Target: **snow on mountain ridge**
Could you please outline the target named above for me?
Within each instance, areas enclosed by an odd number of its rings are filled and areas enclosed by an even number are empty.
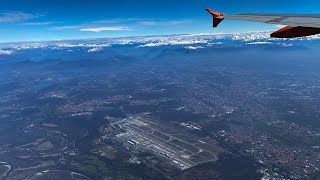
[[[320,35],[311,36],[307,37],[291,39],[280,39],[270,38],[270,32],[252,32],[248,33],[230,33],[208,34],[203,33],[197,34],[189,34],[175,35],[159,36],[137,37],[120,38],[102,39],[73,40],[57,41],[30,42],[18,43],[4,43],[0,44],[0,48],[3,49],[0,53],[1,54],[11,55],[13,52],[17,52],[29,49],[55,49],[62,50],[65,48],[84,48],[84,50],[91,53],[104,50],[104,48],[109,47],[116,45],[122,45],[120,46],[130,45],[134,46],[138,48],[146,48],[166,46],[182,45],[185,47],[195,47],[199,46],[203,47],[220,46],[223,44],[229,45],[227,44],[237,43],[241,45],[269,45],[273,44],[278,45],[284,47],[292,46],[294,45],[293,41],[307,41],[316,40],[320,39]]]

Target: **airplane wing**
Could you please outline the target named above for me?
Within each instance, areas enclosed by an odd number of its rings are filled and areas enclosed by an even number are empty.
[[[224,19],[236,20],[240,20],[265,23],[281,25],[287,26],[271,34],[271,37],[278,38],[291,38],[308,36],[318,34],[320,34],[320,14],[281,14],[243,14],[227,15],[210,9],[206,9],[213,17],[213,27],[217,27]]]

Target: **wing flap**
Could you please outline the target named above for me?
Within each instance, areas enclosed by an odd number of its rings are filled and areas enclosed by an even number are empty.
[[[320,33],[320,28],[304,27],[293,27],[287,26],[271,34],[271,37],[278,38],[289,38],[302,37],[306,36],[315,35]]]

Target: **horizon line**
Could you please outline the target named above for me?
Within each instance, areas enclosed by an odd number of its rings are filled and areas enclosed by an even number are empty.
[[[88,38],[70,39],[65,39],[47,40],[40,40],[22,41],[16,41],[0,42],[0,44],[10,44],[29,43],[33,43],[50,42],[69,41],[80,41],[89,40],[108,39],[116,39],[135,38],[152,37],[156,37],[175,36],[192,35],[196,36],[197,35],[201,36],[201,35],[205,36],[206,34],[207,36],[214,35],[222,35],[239,34],[258,33],[267,33],[272,32],[271,30],[267,30],[265,31],[256,31],[238,32],[226,32],[208,33],[196,33],[184,34],[186,33],[179,34],[175,34],[159,35],[155,35],[137,36],[128,36],[110,37],[106,37]]]

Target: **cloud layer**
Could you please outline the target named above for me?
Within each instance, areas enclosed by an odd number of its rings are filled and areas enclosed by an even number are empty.
[[[258,32],[254,33],[219,34],[196,34],[182,35],[160,36],[138,37],[102,39],[75,40],[69,41],[51,41],[23,43],[10,43],[0,44],[0,55],[18,55],[33,49],[46,50],[54,50],[66,52],[81,52],[94,53],[99,52],[101,53],[106,52],[120,45],[124,46],[128,45],[135,48],[154,48],[158,47],[183,49],[187,50],[210,49],[220,49],[225,47],[229,48],[234,47],[238,48],[245,47],[251,47],[255,46],[264,47],[289,48],[298,47],[305,43],[318,41],[320,44],[320,35],[317,35],[308,37],[291,39],[278,39],[270,38],[270,32]],[[116,30],[127,30],[126,27],[105,27],[96,29],[90,28],[86,29],[85,31],[94,32]]]
[[[29,14],[31,13],[17,12],[10,12],[8,13],[1,13],[0,16],[0,23],[11,23],[20,22],[32,19],[38,18],[39,16],[40,15]]]
[[[133,30],[128,27],[118,26],[109,26],[107,27],[97,27],[85,28],[81,28],[80,31],[91,32],[96,32],[111,31],[124,31]]]
[[[93,21],[88,23],[69,26],[63,26],[51,27],[50,30],[64,30],[73,29],[85,32],[94,32],[113,31],[124,31],[133,30],[138,27],[153,26],[174,26],[193,23],[192,22],[192,20],[173,20],[169,21],[157,19],[153,19],[133,18],[118,18],[114,19],[106,19],[97,21]]]

